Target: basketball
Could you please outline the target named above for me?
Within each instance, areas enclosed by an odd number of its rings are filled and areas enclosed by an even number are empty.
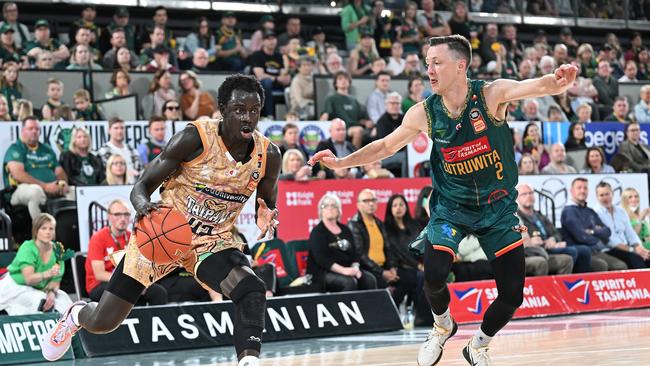
[[[153,210],[149,217],[144,216],[138,222],[136,228],[136,239],[137,245],[142,255],[156,264],[166,264],[179,260],[182,256],[188,252],[191,247],[192,232],[186,218],[176,210],[169,208],[161,208],[160,211]]]

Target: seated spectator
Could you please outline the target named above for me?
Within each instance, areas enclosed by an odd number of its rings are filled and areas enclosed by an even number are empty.
[[[180,105],[175,99],[171,99],[164,102],[162,108],[163,116],[166,121],[180,121]]]
[[[355,179],[356,177],[355,170],[348,168],[339,168],[331,171],[331,175],[329,175],[325,178],[330,179]]]
[[[97,301],[101,298],[115,268],[115,262],[120,261],[111,257],[118,251],[124,251],[132,233],[128,229],[131,216],[127,203],[119,199],[110,202],[107,209],[109,225],[95,232],[90,239],[88,246],[88,252],[85,264],[86,281],[86,289],[92,301]],[[159,284],[154,283],[143,292],[140,300],[151,305],[163,305],[167,303],[167,290]]]
[[[17,111],[16,104],[18,100],[22,99],[23,87],[22,83],[18,80],[19,76],[19,65],[12,61],[10,61],[2,65],[3,72],[0,81],[0,94],[4,95],[7,100],[10,115],[17,118]]]
[[[101,53],[95,48],[92,45],[91,39],[94,38],[95,34],[93,34],[90,28],[83,26],[74,29],[74,37],[70,37],[76,42],[71,42],[72,48],[76,47],[78,45],[83,45],[88,48],[89,56],[92,61],[99,63],[101,60]],[[72,55],[74,53],[71,49]]]
[[[138,58],[134,51],[127,48],[127,42],[124,28],[116,28],[112,30],[110,40],[111,48],[106,51],[102,59],[102,64],[105,70],[113,70],[118,68],[125,64],[129,66],[124,70],[134,70],[138,65]],[[124,59],[120,64],[120,55],[118,54],[121,49],[126,49],[122,52],[128,53],[128,63],[124,62]],[[121,58],[125,58],[124,54]]]
[[[95,21],[97,16],[95,5],[91,4],[87,4],[82,7],[81,17],[73,22],[70,29],[69,38],[72,39],[77,35],[79,29],[85,29],[89,35],[85,36],[87,39],[87,45],[96,44],[99,38],[99,34],[100,30]]]
[[[297,38],[299,42],[299,45],[303,45],[305,43],[303,38],[301,34],[301,21],[299,17],[295,16],[288,16],[286,23],[286,31],[278,36],[278,46],[282,54],[287,54],[288,52],[286,46],[290,43],[291,39]]]
[[[29,61],[26,55],[23,50],[17,47],[14,41],[14,31],[9,24],[5,23],[0,28],[0,59],[3,63],[5,62],[12,61],[17,63],[21,65],[21,68],[26,69],[29,65]]]
[[[8,103],[6,98],[4,95],[0,94],[0,121],[12,121],[14,120],[9,113],[8,107]]]
[[[607,254],[608,249],[607,244],[611,235],[611,231],[602,221],[594,210],[588,207],[586,202],[588,194],[588,180],[579,176],[572,181],[570,192],[571,194],[571,200],[562,211],[561,216],[562,237],[564,238],[568,246],[586,246],[592,252],[591,269],[596,272],[610,270],[610,271],[627,269],[626,263],[614,257]],[[583,248],[576,248],[580,251]]]
[[[410,77],[407,85],[408,95],[404,97],[402,103],[401,110],[404,114],[414,105],[424,100],[424,81],[418,76]]]
[[[241,34],[235,28],[237,21],[235,14],[231,11],[227,11],[223,13],[221,20],[221,26],[216,32],[216,41],[218,48],[216,54],[216,69],[226,71],[241,72],[244,68],[247,55],[246,51],[242,43]]]
[[[631,170],[635,172],[650,172],[650,146],[649,146],[641,141],[641,132],[640,125],[634,121],[625,126],[625,139],[619,146],[618,153],[628,159],[628,165]]]
[[[41,109],[42,119],[47,121],[54,120],[53,115],[54,109],[65,105],[62,101],[64,90],[64,85],[62,81],[57,79],[47,79],[47,94],[48,98],[46,102]]]
[[[596,186],[596,196],[600,205],[597,209],[598,216],[601,220],[611,231],[611,236],[606,244],[610,248],[606,253],[624,262],[629,269],[640,269],[647,268],[647,264],[650,264],[650,252],[641,245],[641,240],[634,230],[624,209],[613,204],[613,192],[610,184],[606,182],[602,181]]]
[[[404,52],[402,44],[399,42],[393,42],[391,48],[391,52],[386,69],[387,72],[394,76],[399,76],[404,70],[406,62],[402,57]]]
[[[467,39],[471,39],[472,30],[474,26],[473,22],[469,19],[469,12],[467,3],[462,1],[456,1],[453,5],[452,13],[450,18],[448,22],[450,28],[451,34],[459,34],[463,36]]]
[[[583,150],[587,148],[585,141],[585,131],[584,124],[579,122],[572,122],[569,127],[569,135],[566,140],[564,144],[566,151],[570,151]]]
[[[650,249],[650,225],[649,221],[650,215],[650,208],[640,209],[640,196],[638,191],[635,188],[629,187],[624,189],[621,195],[621,206],[626,212],[630,220],[630,223],[640,239],[645,249]]]
[[[149,120],[148,128],[149,136],[148,141],[139,145],[137,149],[141,161],[145,166],[155,159],[162,151],[167,143],[166,138],[166,123],[164,118],[159,116],[152,116]]]
[[[539,127],[534,123],[530,123],[525,127],[522,139],[522,152],[531,154],[535,160],[540,170],[544,168],[550,162],[550,158],[545,146],[542,141],[541,135],[539,131]]]
[[[208,71],[208,66],[210,57],[208,51],[203,48],[197,48],[192,55],[192,65],[190,69],[196,73],[199,73]]]
[[[369,76],[376,77],[379,73],[384,72],[385,72],[386,64],[385,60],[382,58],[378,58],[373,61],[372,62],[371,67],[371,71]]]
[[[409,250],[408,245],[417,237],[421,230],[420,226],[411,216],[408,205],[404,196],[400,194],[395,194],[390,197],[387,203],[387,207],[384,221],[385,225],[386,237],[392,249],[397,269],[397,274],[400,279],[393,293],[393,300],[398,307],[401,304],[405,296],[409,296],[407,302],[413,302],[420,297],[424,280],[424,266],[418,260]]]
[[[249,51],[252,53],[259,51],[262,47],[262,39],[264,32],[269,31],[274,31],[275,27],[275,22],[273,16],[268,14],[264,14],[260,19],[260,27],[253,33],[251,37],[251,41],[249,47]]]
[[[377,284],[373,274],[360,268],[360,259],[355,247],[353,235],[349,228],[339,221],[342,215],[341,203],[338,197],[332,194],[326,194],[319,200],[318,209],[320,222],[312,230],[309,237],[309,251],[307,267],[307,273],[313,276],[314,283],[318,283],[321,290],[333,292],[372,289],[377,289]]]
[[[375,76],[375,89],[370,94],[366,102],[366,109],[369,117],[375,125],[379,119],[385,112],[385,99],[390,90],[390,85],[391,77],[389,73],[385,72],[381,72]]]
[[[629,114],[629,105],[626,97],[620,96],[615,98],[615,101],[613,107],[613,113],[602,120],[607,121],[615,121],[624,123],[628,123],[632,121]]]
[[[121,69],[127,71],[135,71],[142,68],[139,65],[133,66],[134,63],[137,64],[137,59],[132,58],[130,50],[125,47],[120,47],[117,51],[115,55],[116,56],[113,69]]]
[[[109,99],[126,96],[132,94],[129,87],[131,82],[131,78],[129,74],[126,70],[122,69],[116,69],[111,76],[110,83],[113,87],[113,89],[105,94],[105,98]]]
[[[555,274],[569,274],[575,269],[575,273],[590,272],[591,268],[591,252],[586,246],[567,246],[560,233],[549,219],[539,211],[534,210],[535,194],[534,189],[529,184],[519,184],[517,187],[518,195],[517,197],[518,209],[517,213],[522,223],[527,229],[527,233],[524,237],[524,249],[527,256],[541,256],[547,259],[547,263],[548,273]]]
[[[283,156],[290,149],[296,149],[300,152],[302,156],[304,161],[307,161],[308,155],[309,155],[302,145],[300,143],[299,129],[298,126],[291,122],[287,122],[283,127],[282,132],[282,141],[279,147],[280,151]]]
[[[545,55],[541,57],[539,64],[539,68],[540,76],[546,75],[552,73],[556,66],[555,61],[553,57],[548,55]]]
[[[277,51],[277,39],[274,31],[267,31],[263,36],[262,49],[254,53],[249,57],[248,62],[252,68],[252,72],[262,85],[265,92],[265,97],[262,116],[274,116],[275,114],[273,99],[272,95],[274,90],[279,90],[283,91],[291,82],[291,77],[288,72],[288,65],[284,65],[284,60],[280,52]]]
[[[149,87],[149,94],[153,100],[152,105],[151,115],[159,115],[163,114],[162,107],[165,102],[169,100],[176,100],[177,96],[176,91],[173,89],[171,79],[171,72],[164,70],[159,70],[154,75]]]
[[[39,53],[36,57],[36,59],[34,67],[36,70],[49,70],[53,69],[54,65],[53,60],[53,56],[52,52],[48,51],[44,51]]]
[[[571,62],[571,60],[568,56],[568,50],[567,45],[566,45],[562,43],[559,43],[554,46],[553,50],[553,54],[554,64],[557,65],[567,64]]]
[[[376,278],[378,288],[385,288],[390,285],[394,285],[400,280],[392,256],[392,252],[390,244],[387,240],[383,224],[375,215],[377,208],[377,199],[375,193],[369,189],[364,189],[357,195],[357,206],[358,212],[348,222],[351,231],[354,239],[353,243],[360,256],[360,260],[361,268],[371,272]]]
[[[572,166],[566,163],[566,151],[564,145],[561,143],[556,143],[551,146],[550,163],[544,167],[541,171],[542,174],[575,174],[577,173],[576,169]]]
[[[608,61],[603,60],[598,63],[598,70],[597,75],[593,77],[593,84],[598,92],[598,100],[599,114],[600,116],[607,115],[612,112],[612,108],[618,95],[618,81],[612,75],[612,69]]]
[[[181,91],[180,105],[183,116],[186,120],[194,120],[202,116],[206,116],[210,117],[216,109],[216,104],[212,96],[207,91],[201,91],[202,84],[196,73],[190,70],[186,70],[181,73],[179,77],[179,87]]]
[[[71,107],[67,105],[62,105],[58,107],[57,107],[53,110],[52,119],[54,121],[73,121],[74,119],[73,111]],[[22,108],[22,104],[20,102],[19,104],[19,108]],[[31,107],[28,108],[31,109]]]
[[[3,165],[4,186],[15,188],[11,194],[10,205],[27,205],[31,218],[35,219],[41,214],[40,206],[46,203],[48,197],[58,198],[74,192],[69,190],[66,173],[59,164],[53,151],[49,145],[40,143],[40,125],[36,117],[29,117],[22,121],[21,135],[19,140],[10,145],[5,154]]]
[[[346,122],[340,118],[336,118],[331,121],[330,128],[330,137],[325,140],[321,140],[318,145],[315,152],[326,150],[332,151],[337,158],[342,158],[356,151],[356,149],[351,143],[346,140]],[[313,168],[313,172],[319,179],[332,178],[332,171],[325,167],[322,163],[318,163]]]
[[[615,173],[614,168],[606,163],[604,151],[599,147],[593,146],[588,148],[585,157],[585,168],[579,173],[594,174],[606,174]]]
[[[529,153],[524,153],[519,161],[518,165],[519,175],[535,175],[539,174],[538,166],[533,156]]]
[[[422,8],[422,12],[418,15],[417,20],[418,25],[422,33],[428,37],[441,36],[446,36],[451,34],[451,30],[446,20],[438,13],[434,9],[435,4],[433,0],[422,0],[421,4]]]
[[[153,72],[164,71],[175,72],[179,70],[170,61],[171,50],[163,45],[157,45],[153,50],[153,59],[149,62],[141,66],[142,70],[148,72]]]
[[[298,114],[302,119],[311,119],[315,117],[315,103],[313,78],[314,62],[313,58],[305,56],[300,58],[298,61],[298,72],[293,78],[290,85],[290,99],[291,111]]]
[[[650,80],[650,52],[647,47],[643,46],[638,49],[637,58],[639,79],[644,80]]]
[[[69,63],[65,70],[102,70],[102,66],[95,64],[90,54],[88,46],[78,44],[72,48]]]
[[[349,95],[349,91],[352,79],[346,72],[338,72],[334,77],[333,84],[336,93],[330,95],[326,98],[324,107],[320,119],[324,121],[336,118],[344,120],[348,125],[347,135],[351,137],[353,145],[357,148],[361,147],[365,128],[372,128],[373,123],[369,119],[365,108],[353,97]]]
[[[549,122],[563,122],[568,120],[563,116],[563,114],[561,110],[558,106],[552,105],[548,107],[547,117],[546,121]]]
[[[371,75],[371,70],[372,62],[379,57],[372,34],[368,31],[363,31],[361,37],[360,43],[351,51],[348,63],[348,69],[352,76]]]
[[[539,103],[534,99],[526,99],[523,103],[522,113],[523,111],[522,120],[525,121],[535,122],[542,121],[546,121],[545,117],[539,113]]]
[[[30,58],[37,58],[38,54],[45,51],[51,51],[53,58],[53,62],[55,65],[66,61],[70,57],[70,52],[67,47],[59,42],[57,38],[50,38],[50,32],[49,21],[42,19],[36,21],[34,28],[34,39],[28,42],[27,43],[24,48]]]
[[[389,92],[385,99],[385,108],[386,112],[378,119],[376,126],[376,134],[375,138],[380,139],[385,137],[391,133],[401,125],[403,119],[403,115],[401,112],[402,99],[400,94],[396,92]],[[408,166],[406,156],[406,146],[404,148],[382,161],[382,166],[392,172],[397,172],[396,175],[402,177],[408,177]]]
[[[34,110],[32,102],[28,100],[24,99],[20,99],[17,103],[17,114],[14,120],[22,121],[31,116],[34,116]],[[57,108],[54,112],[54,118],[57,119],[57,111],[61,108]],[[68,121],[72,120],[72,118],[69,118]]]
[[[205,17],[201,16],[196,21],[191,33],[187,35],[184,45],[184,49],[191,54],[195,54],[198,49],[202,49],[207,52],[208,58],[214,60],[216,56],[217,49],[215,36],[211,30],[209,20]]]
[[[592,46],[588,43],[584,43],[579,46],[577,50],[577,62],[580,64],[581,70],[580,76],[584,78],[590,79],[596,76],[597,70],[599,65],[594,56],[594,51]]]
[[[8,1],[3,4],[2,9],[2,17],[4,20],[0,22],[0,26],[7,24],[16,32],[15,37],[15,43],[18,48],[24,49],[29,41],[33,38],[28,28],[25,24],[18,22],[18,8],[15,2]]]
[[[159,52],[158,61],[150,66],[157,70],[162,70],[167,69],[176,71],[177,61],[176,56],[169,48],[170,44],[168,36],[171,37],[171,31],[165,28],[165,26],[160,24],[155,24],[148,33],[149,38],[147,43],[143,44],[140,54],[140,67],[146,69],[155,59],[156,49]]]
[[[591,105],[590,105],[586,103],[581,103],[577,108],[576,112],[577,118],[577,122],[583,124],[592,122],[592,109]]]
[[[109,140],[102,146],[98,150],[98,154],[102,159],[108,169],[108,159],[113,155],[120,155],[125,159],[127,171],[128,181],[131,182],[133,178],[137,178],[143,170],[142,162],[137,151],[125,142],[125,126],[124,121],[119,118],[115,117],[108,120],[108,128]]]
[[[562,113],[566,119],[563,121],[572,121],[576,119],[575,114],[571,106],[571,100],[569,96],[567,91],[563,92],[564,93],[552,96],[555,103],[560,109]]]
[[[341,28],[345,36],[346,47],[349,52],[356,48],[360,41],[361,37],[361,31],[369,31],[370,14],[371,10],[368,6],[364,4],[363,0],[355,0],[350,2],[345,6],[342,9],[340,13],[341,23]]]
[[[332,53],[327,55],[326,63],[325,64],[325,69],[320,73],[323,74],[334,75],[340,72],[347,72],[343,64],[343,60],[337,53]]]
[[[77,186],[100,185],[105,178],[105,173],[103,164],[100,158],[90,152],[90,136],[87,130],[81,127],[75,127],[72,132],[69,146],[67,151],[62,152],[59,158],[59,163],[65,172],[68,179],[68,183],[72,186]]]
[[[283,63],[287,66],[287,70],[292,77],[298,72],[298,61],[302,55],[307,56],[307,50],[301,47],[300,43],[300,39],[297,37],[292,37],[283,49],[284,52],[280,51],[283,55]]]
[[[638,68],[635,60],[630,60],[626,62],[624,71],[624,75],[619,78],[618,81],[621,82],[636,82],[640,81],[637,78]]]
[[[4,310],[10,315],[22,315],[56,311],[62,314],[73,303],[66,292],[60,290],[60,285],[65,269],[64,261],[71,257],[60,242],[54,241],[56,221],[50,214],[40,214],[34,220],[32,227],[32,239],[24,242],[19,248],[14,259],[7,268],[9,275],[3,276],[0,280],[0,310]]]
[[[116,29],[120,28],[124,30],[125,42],[126,49],[132,50],[136,50],[136,30],[134,24],[129,24],[130,16],[128,8],[123,6],[115,8],[115,11],[111,23],[106,27],[104,32],[102,32],[100,39],[100,47],[103,52],[107,52],[110,48],[110,41],[106,38],[112,34]]]
[[[422,64],[418,55],[414,53],[407,55],[405,61],[405,66],[403,71],[401,75],[410,78],[416,78],[416,77],[421,79],[425,77],[426,73],[423,68]]]
[[[642,36],[640,32],[633,32],[633,33],[629,40],[629,48],[625,51],[624,55],[624,59],[626,62],[630,60],[634,60],[637,56],[637,54],[636,50],[643,45],[643,41]]]
[[[634,109],[634,113],[636,120],[636,122],[641,123],[650,123],[650,85],[645,85],[640,88],[640,97],[639,102],[635,105]]]
[[[73,110],[74,112],[75,120],[80,121],[98,121],[105,120],[103,113],[100,107],[95,104],[91,102],[90,93],[84,89],[80,89],[75,92],[73,96],[73,100],[75,107]]]
[[[306,181],[310,179],[312,174],[312,170],[311,166],[307,165],[301,151],[296,149],[289,149],[283,153],[281,174],[279,178],[281,180],[302,181]]]
[[[374,161],[376,162],[369,163],[361,166],[361,169],[357,175],[358,178],[365,179],[390,178],[394,178],[395,176],[389,170],[382,168],[382,161]]]
[[[135,178],[127,175],[126,161],[120,154],[111,155],[105,165],[105,179],[101,183],[101,185],[122,185],[131,184],[135,183]]]

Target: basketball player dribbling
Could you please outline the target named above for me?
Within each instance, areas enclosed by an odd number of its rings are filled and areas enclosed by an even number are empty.
[[[281,163],[280,150],[256,129],[265,96],[262,87],[254,77],[233,74],[225,80],[218,90],[218,104],[223,116],[222,120],[199,120],[191,123],[182,131],[173,136],[166,148],[147,168],[132,190],[131,201],[138,217],[146,216],[163,206],[172,207],[184,215],[192,228],[192,248],[180,261],[168,264],[154,264],[140,254],[135,241],[136,235],[132,235],[123,259],[116,268],[99,303],[75,302],[63,315],[56,326],[40,341],[44,358],[52,361],[60,358],[70,346],[72,336],[81,328],[93,333],[107,333],[116,329],[127,316],[143,291],[151,284],[182,265],[205,287],[228,296],[235,303],[236,313],[233,338],[240,366],[258,366],[265,319],[266,302],[264,282],[255,276],[241,248],[232,238],[230,230],[248,198],[257,190],[256,214],[258,227],[263,231],[260,237],[272,235],[278,223],[276,208],[277,184]],[[150,202],[150,195],[162,184],[161,203]]]
[[[449,312],[450,293],[445,283],[460,242],[468,233],[477,236],[493,268],[499,295],[486,311],[481,326],[463,350],[464,358],[473,366],[492,365],[488,353],[488,346],[493,336],[506,325],[522,302],[525,273],[524,254],[517,211],[516,188],[518,176],[510,131],[505,120],[508,102],[522,99],[562,93],[572,85],[576,77],[577,67],[570,65],[561,65],[554,73],[539,78],[520,81],[501,79],[488,83],[482,80],[467,79],[467,69],[471,59],[471,46],[463,36],[432,37],[426,59],[429,79],[434,94],[408,110],[401,125],[392,133],[341,159],[328,150],[317,153],[310,160],[310,165],[319,162],[332,169],[364,165],[390,156],[412,141],[422,132],[426,132],[433,142],[431,157],[434,190],[430,200],[430,220],[425,230],[428,241],[424,247],[425,283],[424,290],[434,315],[434,328],[420,348],[417,361],[420,366],[435,365],[440,361],[445,343],[458,329]]]

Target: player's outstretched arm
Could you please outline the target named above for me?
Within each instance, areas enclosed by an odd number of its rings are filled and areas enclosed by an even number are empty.
[[[192,125],[188,125],[185,129],[174,135],[158,157],[155,158],[147,167],[134,186],[130,196],[131,201],[136,211],[137,218],[148,215],[150,211],[159,208],[159,204],[150,201],[150,196],[164,181],[168,177],[176,171],[184,161],[190,161],[200,155],[203,150],[201,139],[198,130]]]
[[[563,64],[555,70],[554,74],[548,74],[538,78],[519,81],[504,79],[499,79],[486,86],[485,91],[488,105],[493,106],[512,101],[559,94],[565,91],[572,86],[577,76],[578,69],[575,65]]]
[[[329,150],[318,151],[308,162],[312,166],[321,161],[327,167],[331,169],[353,167],[366,164],[386,158],[394,154],[416,138],[420,132],[426,132],[428,128],[426,113],[422,101],[409,109],[405,115],[401,125],[389,135],[381,139],[376,140],[344,158],[339,159]]]
[[[269,144],[267,151],[267,157],[266,168],[264,176],[257,187],[256,214],[256,222],[261,231],[261,233],[258,239],[262,239],[265,237],[272,237],[275,230],[279,222],[276,220],[278,213],[276,206],[278,187],[278,178],[280,174],[282,159],[281,154],[277,146],[273,144]]]

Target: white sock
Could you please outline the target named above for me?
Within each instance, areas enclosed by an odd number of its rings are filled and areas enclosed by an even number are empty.
[[[70,314],[75,325],[80,326],[79,319],[79,314],[85,305],[78,304],[73,306],[70,312]]]
[[[445,329],[451,329],[453,325],[452,319],[449,308],[447,308],[445,312],[443,314],[439,315],[432,312],[433,313],[434,321],[437,325]]]
[[[238,366],[259,366],[259,358],[254,356],[249,355],[247,356],[246,356],[239,361]]]
[[[480,327],[479,328],[475,334],[472,338],[471,347],[476,348],[484,347],[488,346],[492,338],[492,337],[485,334]]]

